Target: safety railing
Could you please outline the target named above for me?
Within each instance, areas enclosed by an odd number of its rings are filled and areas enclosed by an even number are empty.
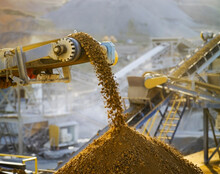
[[[22,161],[23,164],[26,164],[26,162],[31,161],[35,161],[35,170],[34,174],[37,174],[38,170],[37,161],[37,157],[27,156],[20,155],[6,154],[1,154],[0,152],[0,156],[14,157],[17,158],[23,158]]]
[[[161,139],[162,138],[163,139],[162,135],[164,132],[166,126],[168,122],[169,121],[172,114],[172,111],[176,108],[174,107],[176,103],[176,99],[178,98],[176,95],[173,103],[171,107],[171,109],[168,114],[168,116],[167,116],[164,124],[162,125],[164,125],[161,131],[160,132],[159,137],[157,138]]]

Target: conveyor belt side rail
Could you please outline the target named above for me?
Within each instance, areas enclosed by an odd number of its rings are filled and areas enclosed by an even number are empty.
[[[183,94],[189,96],[194,97],[198,100],[202,100],[209,101],[215,103],[220,103],[220,98],[217,96],[212,96],[211,94],[207,94],[203,92],[193,90],[183,87],[179,85],[173,84],[166,84],[163,86],[159,86],[158,84],[158,87],[167,89],[174,92]]]
[[[220,56],[220,46],[219,44],[217,45],[206,54],[197,62],[191,65],[187,71],[182,75],[185,76],[190,76],[194,74],[194,73],[198,73],[199,74],[207,67],[217,58]]]
[[[208,42],[193,55],[189,58],[179,64],[175,69],[170,72],[173,76],[180,78],[183,76],[191,76],[195,74],[193,73],[200,73],[211,63],[218,57],[220,56],[220,35],[218,35]]]

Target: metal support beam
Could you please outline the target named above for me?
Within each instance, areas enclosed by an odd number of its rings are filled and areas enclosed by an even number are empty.
[[[15,54],[17,59],[17,64],[19,72],[19,76],[22,81],[20,81],[24,84],[27,84],[28,82],[27,72],[25,62],[26,64],[26,59],[24,55],[21,47],[17,47],[15,50]]]
[[[211,127],[211,128],[213,135],[216,147],[217,147],[215,151],[215,154],[217,151],[220,159],[220,155],[219,146],[220,144],[217,139],[215,132],[214,123],[213,124],[214,120],[214,119],[210,113],[208,111],[207,115],[208,114],[209,119]],[[213,154],[214,156],[214,153]],[[211,157],[210,158],[211,160]]]
[[[208,109],[206,108],[204,109],[203,110],[203,124],[204,136],[204,140],[203,144],[204,148],[204,163],[207,164],[208,164],[209,160],[208,162],[208,147],[209,149],[208,144],[208,137],[209,139],[208,130],[208,126],[209,128],[208,123],[208,115],[206,110]]]
[[[180,85],[172,84],[168,83],[163,85],[159,85],[156,87],[167,89],[171,91],[172,91],[183,94],[194,97],[197,99],[203,100],[210,101],[214,103],[220,103],[220,98],[218,97],[213,96],[210,94],[206,94],[206,93],[193,90],[187,88]]]
[[[213,118],[208,109],[209,108],[205,108],[203,109],[204,119],[204,123],[203,121],[204,125],[204,163],[206,164],[210,163],[209,162],[215,154],[216,153],[218,153],[220,159],[220,150],[219,152],[220,143],[216,136],[213,122]],[[209,122],[210,124],[213,135],[216,147],[216,148],[209,157]]]
[[[21,98],[20,93],[20,86],[18,85],[17,89],[17,93],[18,99],[17,97],[18,107],[17,105],[18,111],[17,109],[18,117],[18,152],[19,154],[23,154],[23,130],[22,125],[23,125],[22,121],[21,112],[21,106],[20,108],[21,103],[20,103],[21,101],[20,96]]]

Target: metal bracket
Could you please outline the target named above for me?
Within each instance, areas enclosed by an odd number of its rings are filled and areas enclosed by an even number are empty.
[[[13,81],[14,82],[18,85],[24,85],[24,81],[21,79],[15,76],[11,75],[9,76]]]
[[[64,77],[65,81],[65,83],[69,83],[71,80],[71,76],[70,67],[69,66],[67,67],[62,67]]]
[[[28,79],[26,65],[25,66],[26,59],[24,53],[23,55],[22,47],[17,47],[15,50],[15,55],[17,63],[19,74],[19,76],[22,81],[20,81],[22,85],[28,84],[29,80]]]

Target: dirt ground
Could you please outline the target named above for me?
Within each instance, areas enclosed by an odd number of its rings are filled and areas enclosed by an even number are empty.
[[[202,171],[206,174],[216,174],[220,173],[220,162],[218,153],[215,153],[215,154],[207,166],[206,164],[205,166],[204,161],[204,152],[202,151],[198,152],[197,153],[186,156],[184,158],[192,162],[202,169]],[[215,148],[211,148],[210,150],[209,148],[209,155],[211,155],[215,150]]]

